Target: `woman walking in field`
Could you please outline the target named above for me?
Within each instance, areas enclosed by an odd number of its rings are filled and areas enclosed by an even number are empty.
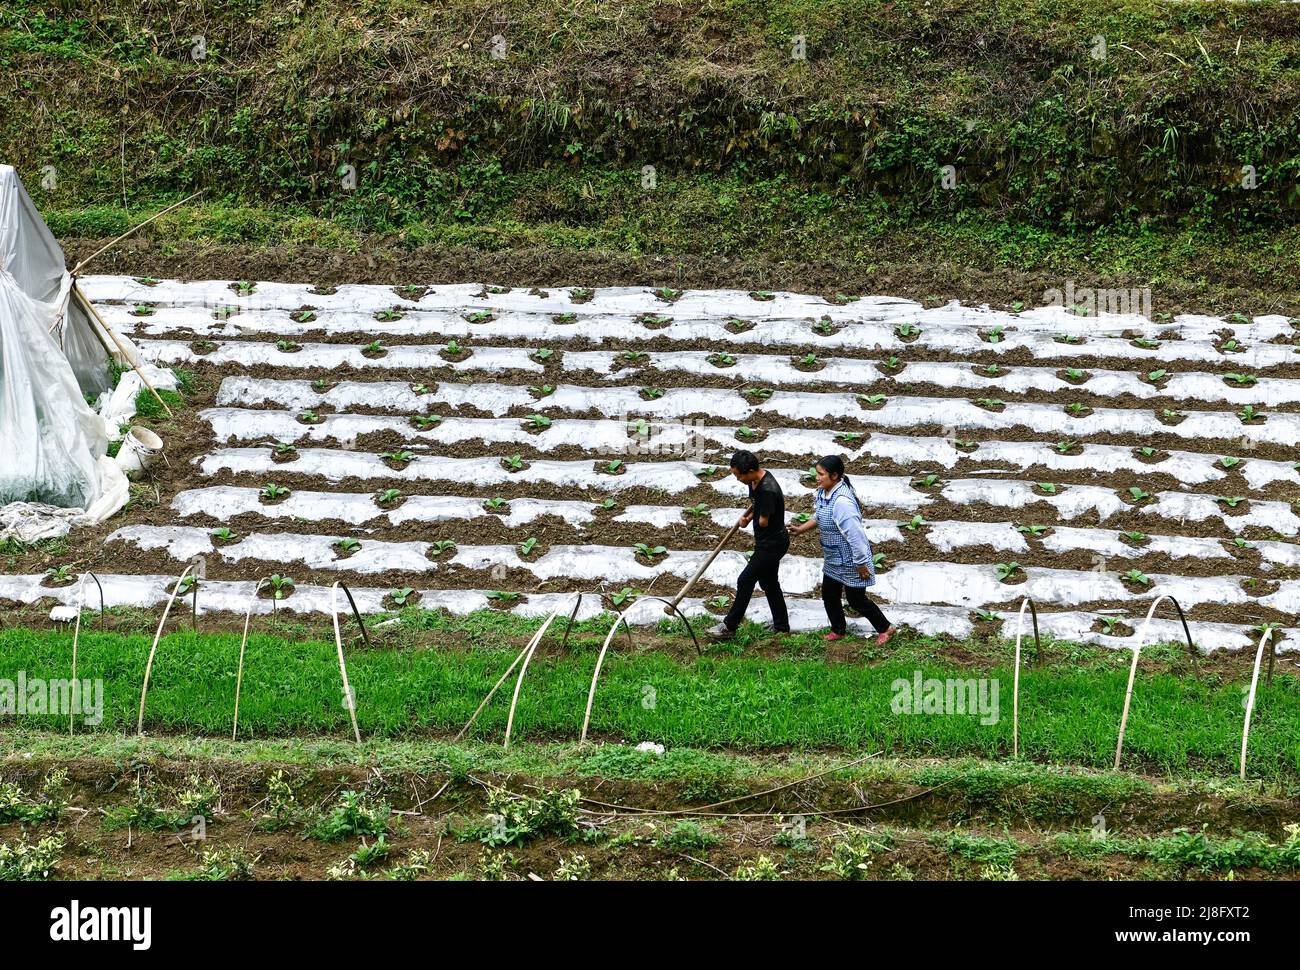
[[[863,528],[858,499],[845,472],[844,463],[838,456],[828,456],[821,459],[815,466],[817,490],[814,497],[815,516],[801,525],[790,526],[789,531],[798,535],[819,527],[824,557],[822,596],[831,629],[823,638],[829,642],[846,637],[847,625],[841,598],[846,595],[850,606],[867,617],[877,632],[877,645],[884,646],[896,632],[877,605],[867,597],[865,588],[875,583],[872,551]]]

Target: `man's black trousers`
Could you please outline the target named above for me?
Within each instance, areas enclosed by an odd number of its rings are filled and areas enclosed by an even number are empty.
[[[789,632],[789,618],[778,576],[779,563],[789,549],[789,539],[774,548],[764,548],[756,549],[738,579],[736,597],[724,621],[725,625],[732,630],[737,629],[743,619],[752,596],[755,584],[759,585],[765,593],[772,618],[773,630],[780,632]]]

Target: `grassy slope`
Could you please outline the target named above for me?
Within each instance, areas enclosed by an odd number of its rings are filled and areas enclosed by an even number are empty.
[[[203,244],[309,245],[379,256],[379,267],[351,260],[352,277],[401,275],[388,265],[406,254],[464,246],[512,283],[541,274],[604,271],[600,282],[639,280],[825,285],[1032,301],[1067,278],[1096,285],[1151,284],[1157,308],[1281,309],[1296,299],[1297,105],[1300,101],[1300,14],[1275,4],[1164,4],[1142,1],[945,3],[813,2],[675,4],[633,0],[612,18],[601,4],[365,3],[227,3],[202,15],[162,3],[95,2],[75,20],[36,0],[20,0],[0,15],[0,89],[34,105],[0,121],[0,154],[20,167],[61,237],[105,237],[179,194],[204,186],[207,205],[153,226],[149,251],[100,266],[145,273],[174,249],[190,255]],[[408,261],[424,278],[467,270]],[[504,61],[485,53],[494,33],[510,42]],[[954,191],[938,186],[943,164],[959,169]],[[354,165],[358,186],[345,192],[336,170]],[[793,36],[807,39],[808,60],[790,59]],[[1241,188],[1241,164],[1255,165],[1257,188]],[[1105,61],[1090,57],[1095,35],[1108,38]],[[41,165],[54,165],[56,185],[40,189]],[[656,166],[655,189],[641,187],[644,164]],[[204,60],[190,58],[196,35],[207,44]],[[482,253],[528,252],[513,264]]]
[[[706,657],[690,668],[658,653],[607,657],[591,725],[597,734],[699,747],[880,749],[897,754],[1002,756],[1011,746],[1011,672],[999,664],[986,672],[1000,681],[999,723],[985,726],[974,716],[895,715],[891,710],[895,679],[910,680],[918,669],[927,677],[971,677],[978,672],[915,656],[898,655],[867,667],[819,660]],[[347,661],[365,734],[449,733],[459,729],[513,658],[513,651],[474,644],[471,651],[356,650]],[[1126,757],[1167,770],[1201,769],[1224,774],[1235,773],[1242,713],[1240,684],[1157,673],[1138,678],[1126,744]],[[1066,665],[1022,672],[1021,749],[1028,757],[1105,767],[1112,757],[1126,674],[1120,669],[1080,670]],[[346,730],[347,721],[332,643],[254,635],[248,643],[240,728],[260,736]],[[155,660],[146,719],[155,730],[220,734],[230,729],[239,641],[234,635],[178,633],[165,637]],[[515,727],[516,737],[577,737],[594,658],[581,649],[562,657],[535,657],[521,696]],[[97,730],[132,729],[151,637],[82,631],[77,675],[104,678],[104,723]],[[1271,777],[1295,774],[1300,765],[1293,741],[1300,722],[1296,680],[1288,677],[1262,688],[1251,736],[1251,773]],[[0,631],[0,669],[25,671],[28,678],[68,676],[69,637],[48,631]],[[504,730],[508,701],[504,693],[482,714],[476,736],[496,737]],[[66,720],[30,714],[19,723],[57,727]]]

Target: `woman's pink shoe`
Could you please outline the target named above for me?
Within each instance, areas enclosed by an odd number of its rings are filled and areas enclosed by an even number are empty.
[[[836,633],[832,631],[823,636],[823,640],[829,642],[837,641],[846,638],[847,634]]]
[[[879,634],[876,639],[877,646],[885,646],[889,641],[897,632],[896,628],[891,626],[885,631]]]

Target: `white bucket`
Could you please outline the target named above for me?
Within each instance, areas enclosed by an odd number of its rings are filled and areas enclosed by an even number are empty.
[[[133,426],[124,437],[116,459],[118,465],[128,478],[134,478],[142,471],[150,466],[163,447],[163,441],[158,435],[147,429]]]

